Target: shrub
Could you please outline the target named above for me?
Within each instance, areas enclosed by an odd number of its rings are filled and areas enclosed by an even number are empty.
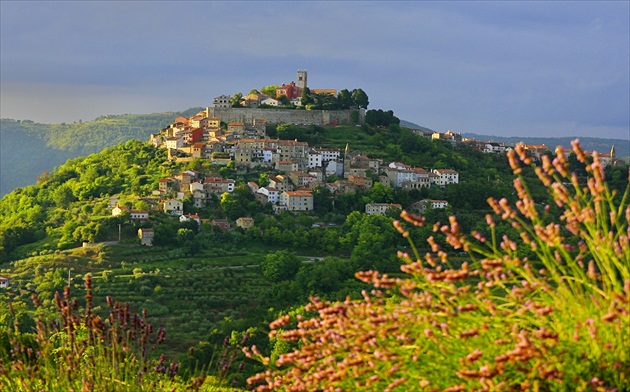
[[[454,216],[447,225],[435,224],[432,231],[445,235],[450,245],[469,254],[469,260],[455,267],[444,252],[430,236],[431,251],[421,258],[411,240],[412,254],[399,253],[404,277],[392,278],[374,271],[358,272],[356,277],[375,286],[371,292],[363,292],[363,299],[324,303],[314,297],[306,308],[314,317],[284,316],[271,323],[270,337],[299,343],[272,362],[253,346],[244,353],[267,364],[268,370],[247,380],[257,390],[381,390],[388,391],[427,390],[461,391],[469,390],[626,390],[630,382],[630,263],[628,186],[623,196],[611,192],[604,180],[602,167],[596,154],[590,164],[576,141],[573,148],[579,160],[587,165],[588,178],[581,182],[577,175],[568,172],[568,165],[561,150],[553,160],[543,156],[542,165],[533,169],[547,189],[555,206],[536,206],[521,176],[521,166],[533,164],[521,145],[508,156],[515,175],[514,186],[519,198],[514,208],[505,200],[488,199],[496,215],[487,215],[490,235],[486,238],[478,233],[463,235]],[[404,222],[395,221],[395,226],[404,237],[409,237],[408,225],[423,226],[423,219],[403,212]],[[496,219],[509,223],[519,234],[518,238],[496,237]],[[520,247],[528,248],[536,259],[519,256]],[[556,206],[561,211],[556,215],[551,213]]]

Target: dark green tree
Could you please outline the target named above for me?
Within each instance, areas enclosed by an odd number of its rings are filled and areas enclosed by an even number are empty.
[[[295,276],[302,264],[298,257],[294,254],[285,250],[281,250],[267,255],[261,264],[264,277],[273,282],[279,282],[291,279]]]
[[[240,102],[243,96],[242,93],[238,92],[240,93],[236,93],[232,98],[230,102],[233,108],[234,107],[242,107],[241,103]]]
[[[315,100],[313,96],[313,95],[308,87],[305,87],[302,92],[301,101],[301,105],[305,107],[309,105],[315,104]]]
[[[291,104],[290,100],[285,96],[287,95],[281,95],[277,98],[281,105],[286,106],[290,105]]]
[[[349,109],[353,106],[354,102],[352,97],[352,93],[347,89],[342,89],[337,95],[337,100],[340,108],[343,109]]]
[[[367,109],[369,104],[369,100],[367,94],[361,89],[354,89],[352,92],[352,100],[353,100],[356,107],[360,108]]]
[[[392,203],[394,199],[394,193],[392,188],[386,186],[379,182],[376,182],[373,186],[368,192],[368,198],[371,203]]]

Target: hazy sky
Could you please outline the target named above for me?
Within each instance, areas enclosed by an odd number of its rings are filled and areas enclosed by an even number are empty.
[[[510,136],[587,136],[630,139],[630,1],[531,2],[519,1],[448,2],[376,1],[315,2],[297,1],[260,2],[146,1],[0,1],[0,117],[46,122],[68,122],[93,119],[99,115],[175,111],[200,106],[210,106],[213,97],[295,80],[296,69],[307,69],[310,88],[362,89],[369,95],[371,109],[392,110],[400,118],[434,129]]]

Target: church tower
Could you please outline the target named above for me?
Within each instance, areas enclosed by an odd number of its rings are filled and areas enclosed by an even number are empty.
[[[308,87],[307,82],[307,71],[305,70],[298,70],[297,73],[297,87],[301,89]]]
[[[343,178],[347,178],[348,173],[350,173],[350,169],[351,159],[349,151],[349,144],[347,143],[345,147],[343,158]]]

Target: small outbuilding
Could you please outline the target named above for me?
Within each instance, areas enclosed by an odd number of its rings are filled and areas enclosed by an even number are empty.
[[[138,229],[138,236],[140,240],[141,245],[146,246],[153,246],[154,233],[154,229],[150,228],[142,228]]]
[[[0,288],[7,288],[10,286],[11,282],[11,281],[10,277],[4,275],[0,275]]]

